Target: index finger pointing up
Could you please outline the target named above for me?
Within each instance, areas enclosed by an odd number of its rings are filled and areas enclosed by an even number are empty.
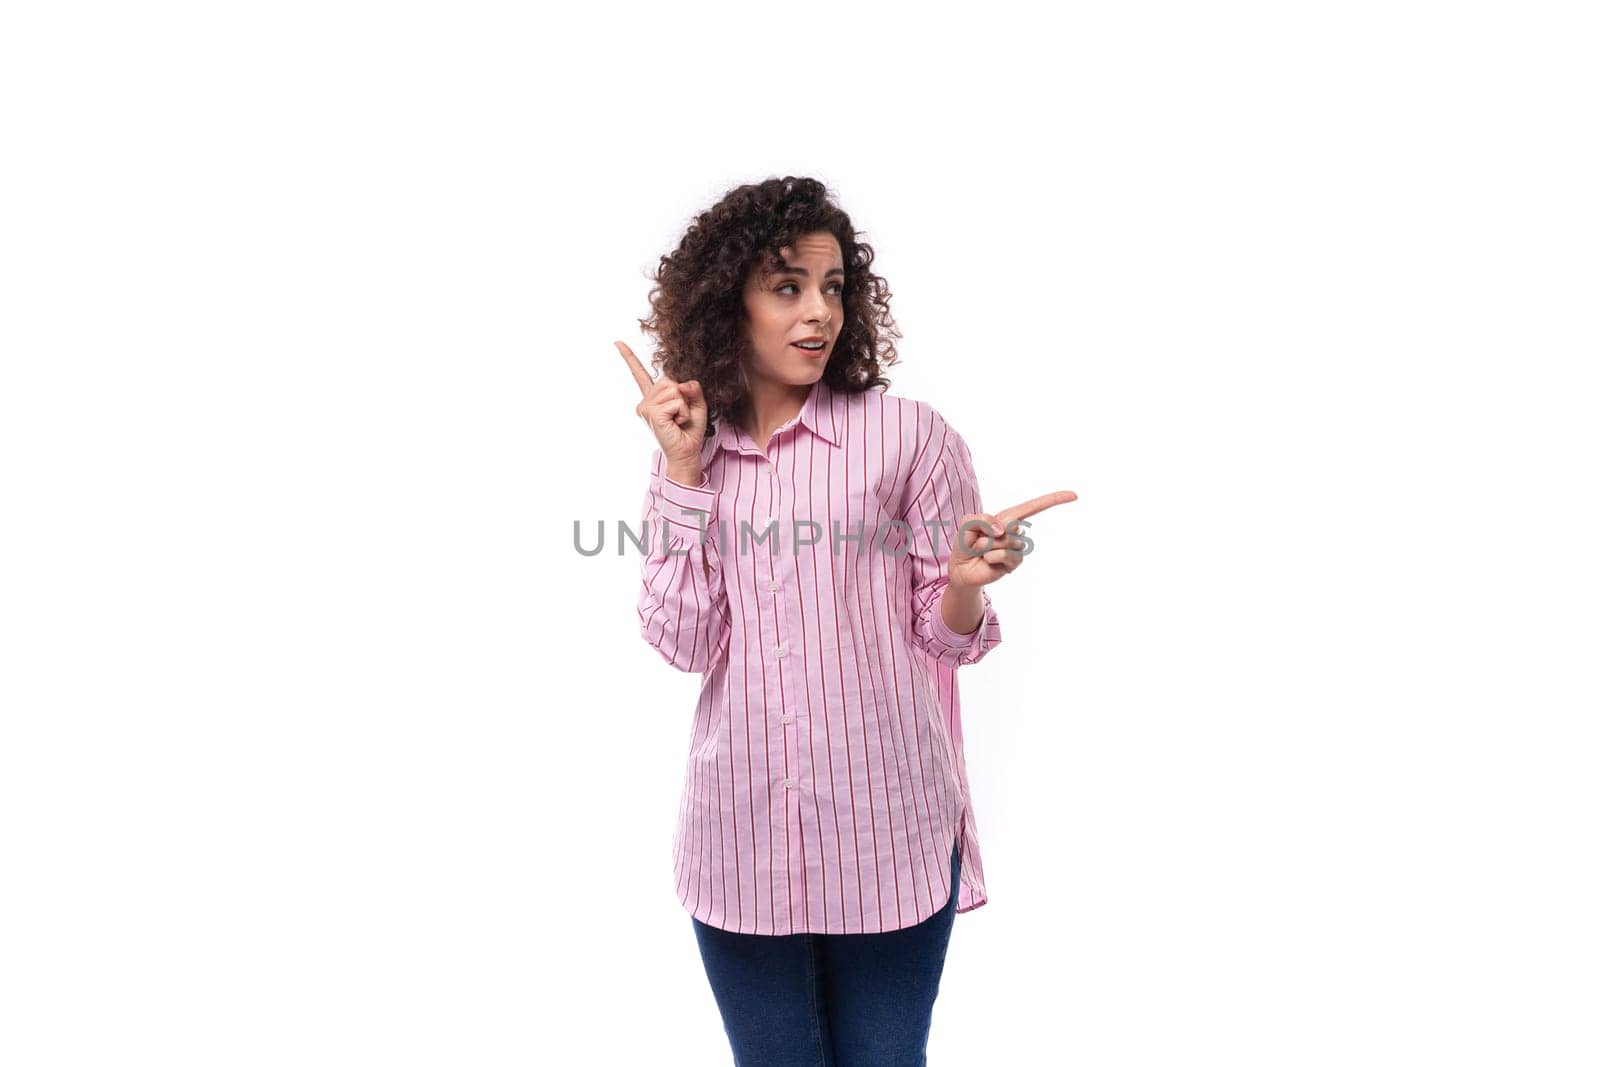
[[[1025,518],[1051,507],[1078,499],[1074,491],[1057,491],[1039,496],[996,513],[995,518],[1003,529],[1013,521]]]
[[[655,382],[647,370],[623,341],[613,341],[620,351],[643,395],[648,395]]]

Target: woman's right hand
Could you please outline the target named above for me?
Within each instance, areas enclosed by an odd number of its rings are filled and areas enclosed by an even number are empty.
[[[664,372],[655,380],[624,342],[614,341],[641,390],[643,398],[636,407],[636,414],[643,418],[657,438],[671,477],[673,472],[699,471],[707,420],[707,406],[700,384],[693,380],[678,383]]]

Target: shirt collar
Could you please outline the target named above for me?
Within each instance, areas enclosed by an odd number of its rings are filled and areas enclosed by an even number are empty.
[[[836,447],[839,443],[839,436],[837,406],[837,394],[826,385],[824,381],[818,379],[813,385],[797,416],[799,422],[814,434]],[[719,419],[716,435],[716,447],[737,451],[754,451],[753,441],[748,449],[742,448],[741,442],[748,439],[748,435],[728,418]]]

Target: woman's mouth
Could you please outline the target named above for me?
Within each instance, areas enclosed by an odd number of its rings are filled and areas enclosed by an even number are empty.
[[[821,357],[824,353],[827,346],[825,341],[796,342],[790,344],[798,349],[804,354],[811,357]]]

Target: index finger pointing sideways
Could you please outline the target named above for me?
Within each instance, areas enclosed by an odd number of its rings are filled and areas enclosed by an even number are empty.
[[[1057,491],[1039,496],[996,513],[995,518],[1002,528],[1017,520],[1022,519],[1057,505],[1066,503],[1078,499],[1074,491]]]

